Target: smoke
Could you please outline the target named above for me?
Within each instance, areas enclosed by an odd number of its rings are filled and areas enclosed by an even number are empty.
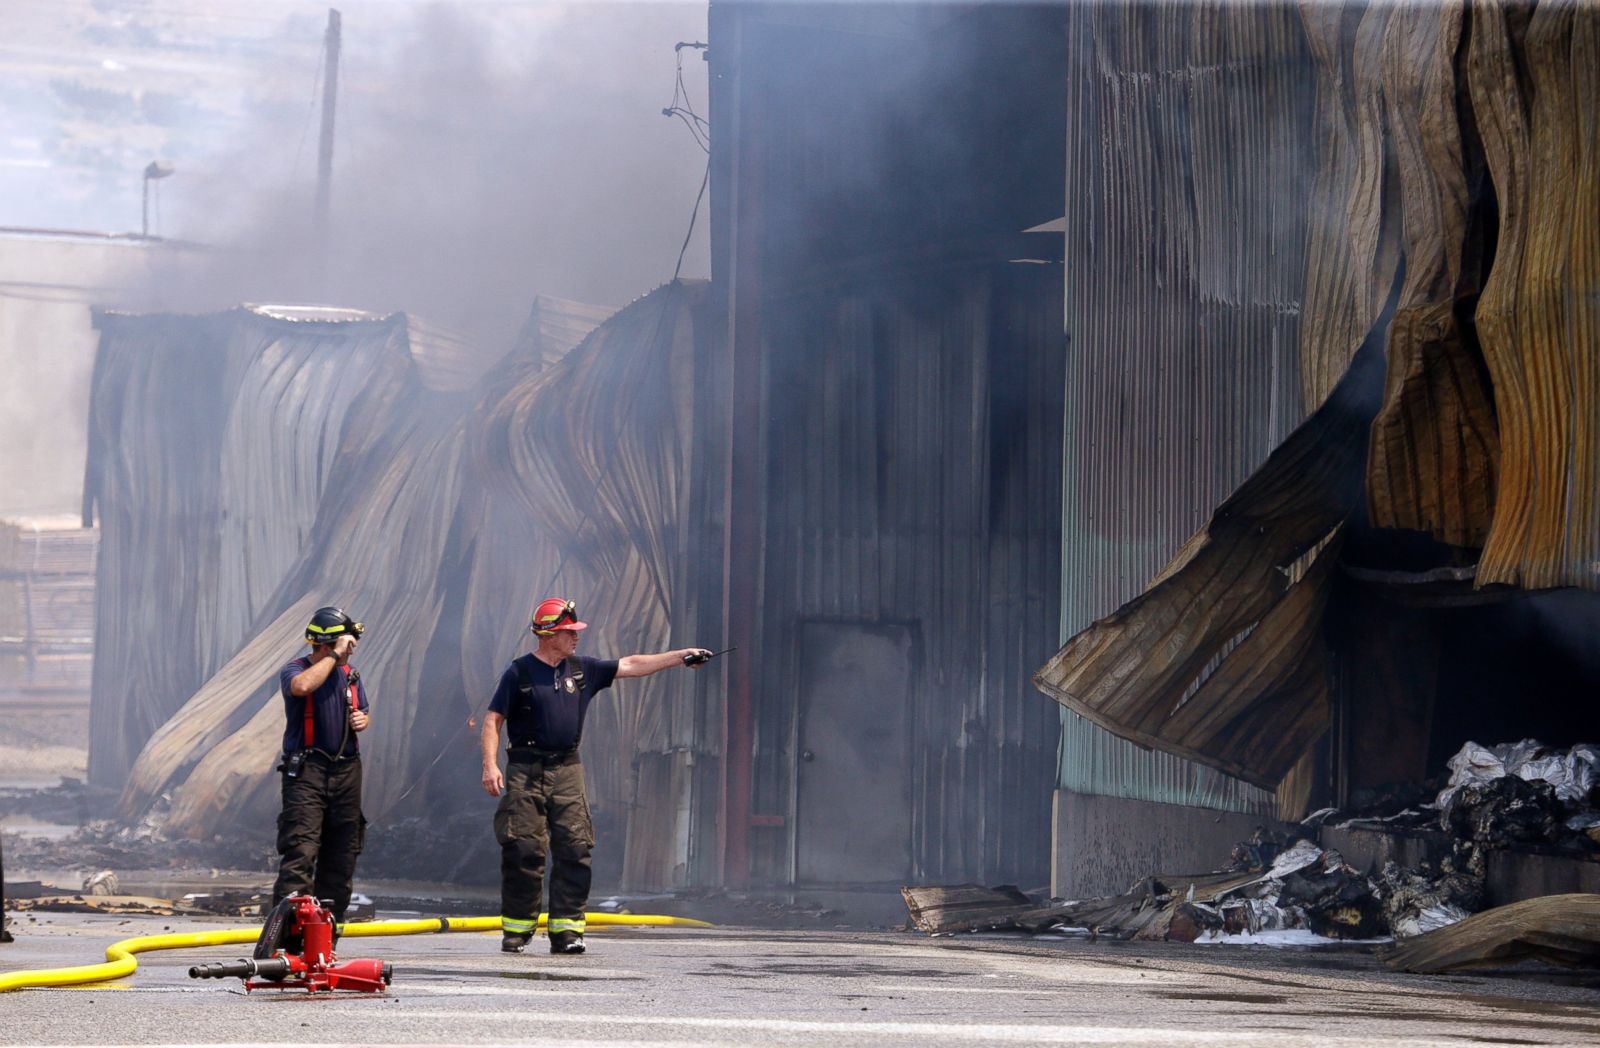
[[[344,10],[329,222],[319,228],[315,208],[320,91],[316,66],[305,66],[300,99],[282,95],[253,109],[232,146],[167,194],[172,234],[218,248],[162,273],[148,291],[159,308],[194,310],[247,301],[305,301],[380,311],[405,310],[469,336],[491,357],[506,351],[536,295],[545,294],[616,308],[671,277],[704,171],[705,155],[681,124],[660,114],[674,94],[675,42],[705,38],[704,6],[650,3],[565,5],[353,5]],[[683,77],[697,108],[704,109],[705,69],[691,50]],[[684,264],[685,276],[708,273],[703,207],[700,228]],[[303,14],[289,23],[303,37],[310,28]]]
[[[706,155],[683,124],[660,113],[674,98],[677,42],[706,39],[704,3],[344,2],[329,223],[314,224],[326,3],[293,0],[267,5],[218,4],[209,0],[7,0],[0,77],[8,97],[0,144],[0,226],[114,232],[139,230],[145,219],[161,243],[25,234],[0,241],[0,513],[66,513],[77,509],[95,336],[89,307],[198,313],[244,302],[311,303],[410,313],[466,336],[487,362],[505,354],[538,294],[619,308],[672,276],[704,173]],[[697,111],[706,110],[706,69],[698,51],[684,50],[683,82]],[[708,274],[707,208],[703,206],[682,274]],[[142,175],[153,158],[172,163],[172,175],[147,182]]]

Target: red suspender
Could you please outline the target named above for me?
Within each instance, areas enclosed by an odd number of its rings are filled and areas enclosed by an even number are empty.
[[[304,738],[304,745],[306,749],[314,749],[314,702],[315,692],[305,695]]]
[[[305,696],[304,743],[306,749],[314,749],[314,701],[315,693]],[[357,688],[358,674],[350,670],[347,674],[348,693],[351,710],[359,710],[359,697]],[[340,670],[337,664],[332,672],[336,673]]]

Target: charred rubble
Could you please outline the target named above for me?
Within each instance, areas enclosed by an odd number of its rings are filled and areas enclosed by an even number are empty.
[[[234,874],[258,874],[269,882],[278,864],[273,823],[197,838],[165,833],[165,821],[171,805],[170,795],[159,796],[137,822],[89,818],[89,812],[106,807],[107,793],[73,779],[44,790],[0,789],[0,814],[19,815],[67,831],[51,834],[5,833],[4,854],[12,869],[88,875],[101,871],[227,871]],[[370,827],[357,869],[362,879],[389,879],[473,886],[497,884],[499,853],[482,811],[458,811],[439,816],[398,819]]]
[[[1146,876],[1123,895],[1084,900],[1033,900],[1009,887],[994,889],[970,885],[904,889],[913,925],[932,934],[1010,928],[1038,933],[1073,929],[1100,938],[1188,941],[1299,928],[1332,940],[1409,939],[1454,924],[1485,909],[1487,855],[1496,850],[1518,850],[1600,858],[1600,749],[1586,744],[1562,750],[1527,740],[1490,748],[1469,742],[1450,761],[1447,782],[1371,791],[1348,810],[1322,809],[1285,832],[1264,825],[1235,847],[1216,873]],[[1443,832],[1449,839],[1446,855],[1407,867],[1391,860],[1370,874],[1354,868],[1336,849],[1323,847],[1318,838],[1324,828]]]

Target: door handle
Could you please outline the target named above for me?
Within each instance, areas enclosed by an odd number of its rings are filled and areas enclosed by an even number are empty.
[[[806,748],[801,755],[803,761],[810,762],[814,760],[814,752]]]

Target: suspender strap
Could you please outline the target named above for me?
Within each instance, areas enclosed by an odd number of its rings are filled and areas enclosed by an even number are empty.
[[[310,692],[304,698],[304,748],[309,750],[314,748],[315,741],[314,736],[314,706],[315,692]]]
[[[304,736],[304,749],[315,749],[314,726],[314,705],[315,693],[305,695]],[[349,705],[352,711],[359,709],[359,695],[357,686],[360,678],[358,671],[351,667],[346,670]],[[340,671],[337,664],[331,672],[336,673]]]
[[[570,676],[580,701],[580,717],[577,734],[572,747],[557,751],[539,749],[531,738],[519,744],[513,740],[510,744],[525,750],[536,750],[541,754],[565,755],[576,751],[583,726],[581,718],[581,702],[586,682],[582,662],[575,658],[571,661],[573,669]],[[516,701],[526,710],[531,708],[535,687],[529,667],[535,656],[530,654],[514,659],[512,663],[518,677],[519,693]],[[569,660],[563,659],[553,670],[552,694],[558,697],[563,690],[563,681],[569,677],[567,672]]]

